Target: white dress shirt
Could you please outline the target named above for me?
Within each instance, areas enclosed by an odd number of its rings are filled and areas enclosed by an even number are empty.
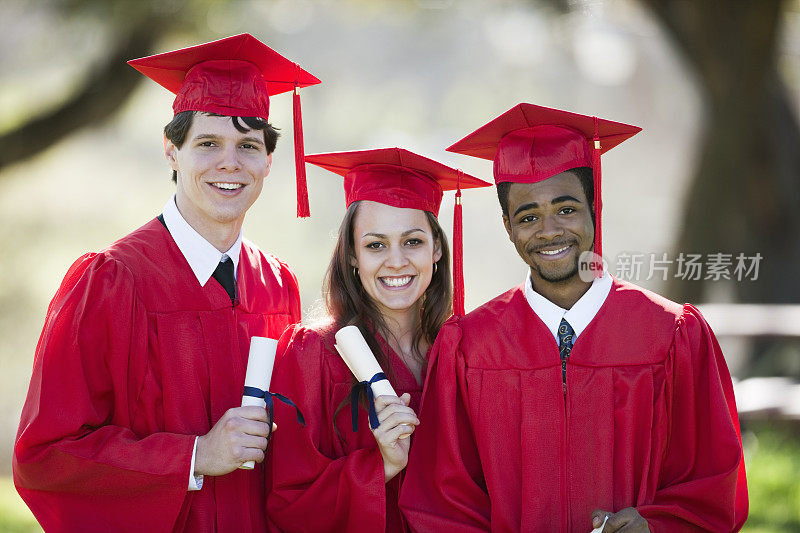
[[[201,286],[205,286],[220,262],[226,257],[230,258],[233,262],[235,278],[237,274],[239,257],[242,243],[242,234],[241,230],[233,245],[225,252],[220,252],[194,229],[189,224],[179,212],[173,196],[167,203],[162,212],[165,224],[173,239],[192,270]]]
[[[183,217],[178,209],[173,195],[164,207],[162,214],[167,229],[195,275],[201,287],[206,284],[221,261],[228,257],[233,263],[234,269],[234,277],[237,277],[238,264],[242,241],[242,234],[241,230],[233,245],[225,252],[221,252],[197,232]],[[188,490],[201,490],[203,483],[203,475],[194,476],[197,441],[196,436],[192,455],[189,476]]]
[[[558,328],[562,319],[566,319],[575,332],[574,337],[577,338],[594,318],[609,294],[612,284],[612,276],[605,270],[602,277],[594,279],[589,289],[569,310],[561,308],[538,293],[533,289],[530,271],[527,276],[524,291],[526,299],[532,309],[548,328],[558,344]]]

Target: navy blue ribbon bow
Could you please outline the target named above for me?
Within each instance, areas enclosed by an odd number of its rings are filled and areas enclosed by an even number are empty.
[[[377,415],[374,402],[374,394],[371,388],[371,384],[380,381],[388,379],[383,372],[378,372],[368,381],[362,381],[352,388],[350,400],[351,406],[351,417],[353,432],[358,432],[358,401],[360,392],[362,389],[365,391],[367,398],[370,428],[374,430],[380,425]]]
[[[278,393],[274,393],[269,391],[265,391],[255,387],[248,386],[244,386],[243,395],[251,397],[264,399],[266,403],[266,407],[270,415],[270,422],[274,422],[274,414],[273,397],[290,406],[295,408],[298,423],[305,427],[304,417],[301,412],[294,402],[287,397]],[[270,427],[270,434],[271,432],[271,426]]]

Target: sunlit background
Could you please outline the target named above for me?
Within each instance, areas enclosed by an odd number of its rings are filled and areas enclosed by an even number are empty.
[[[85,251],[96,251],[155,217],[175,190],[163,154],[161,129],[172,118],[172,96],[148,79],[133,86],[119,68],[105,71],[108,59],[127,38],[138,55],[148,55],[248,31],[322,80],[322,84],[301,90],[306,153],[398,146],[417,152],[491,181],[491,162],[447,153],[444,148],[519,102],[529,102],[642,126],[643,132],[603,156],[604,251],[612,273],[622,274],[624,258],[642,253],[644,264],[635,282],[679,300],[712,305],[706,308],[740,386],[751,498],[750,531],[800,530],[800,430],[800,364],[798,298],[800,174],[797,117],[800,113],[800,1],[746,3],[637,0],[405,0],[172,0],[134,2],[90,0],[2,1],[0,9],[0,293],[0,530],[35,531],[35,523],[12,490],[10,455],[48,302],[70,264]],[[340,177],[308,165],[311,219],[296,220],[290,95],[271,99],[270,121],[283,132],[263,194],[247,216],[244,231],[248,238],[289,263],[299,278],[304,312],[319,305],[321,281],[345,206]],[[493,188],[464,192],[465,271],[468,311],[523,280],[526,270],[504,232]],[[675,260],[683,252],[762,255],[761,280],[684,282],[672,262],[667,281],[647,271],[650,254]],[[767,326],[742,336],[739,324],[745,311],[768,322],[781,315],[785,328],[777,333]],[[450,235],[453,198],[446,194],[439,218]],[[84,92],[88,78],[119,80],[120,85]],[[727,306],[734,302],[781,305],[773,308]],[[31,121],[51,112],[62,113],[43,125]],[[748,20],[760,33],[752,38],[742,31]],[[759,145],[753,154],[739,148]]]

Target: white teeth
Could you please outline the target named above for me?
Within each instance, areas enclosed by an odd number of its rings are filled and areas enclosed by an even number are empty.
[[[566,246],[559,249],[551,251],[545,251],[543,250],[538,253],[540,253],[546,255],[555,255],[562,252],[568,248],[568,246]]]
[[[238,183],[229,183],[219,182],[215,182],[211,184],[218,188],[226,190],[235,190],[240,188],[244,186],[243,185]]]
[[[397,277],[391,278],[385,277],[379,278],[387,285],[393,287],[398,287],[403,286],[407,284],[412,280],[412,276],[406,276],[402,277]]]

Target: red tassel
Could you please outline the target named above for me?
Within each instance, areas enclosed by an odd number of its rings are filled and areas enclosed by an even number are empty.
[[[593,148],[592,155],[594,190],[595,233],[595,242],[594,251],[598,260],[598,264],[592,266],[596,277],[602,276],[602,234],[601,230],[602,210],[602,189],[601,150],[599,134],[599,121],[597,117],[594,117],[594,123],[595,127]]]
[[[300,98],[298,88],[298,82],[296,77],[293,99],[293,124],[295,155],[296,181],[297,191],[297,217],[302,218],[310,216],[310,211],[306,180],[302,120],[302,116]],[[297,71],[299,75],[299,66],[296,65]]]
[[[455,200],[453,226],[453,311],[456,316],[464,316],[465,312],[465,295],[463,271],[463,228],[461,199],[460,180],[461,172],[459,169],[459,179],[458,188],[455,195]]]

